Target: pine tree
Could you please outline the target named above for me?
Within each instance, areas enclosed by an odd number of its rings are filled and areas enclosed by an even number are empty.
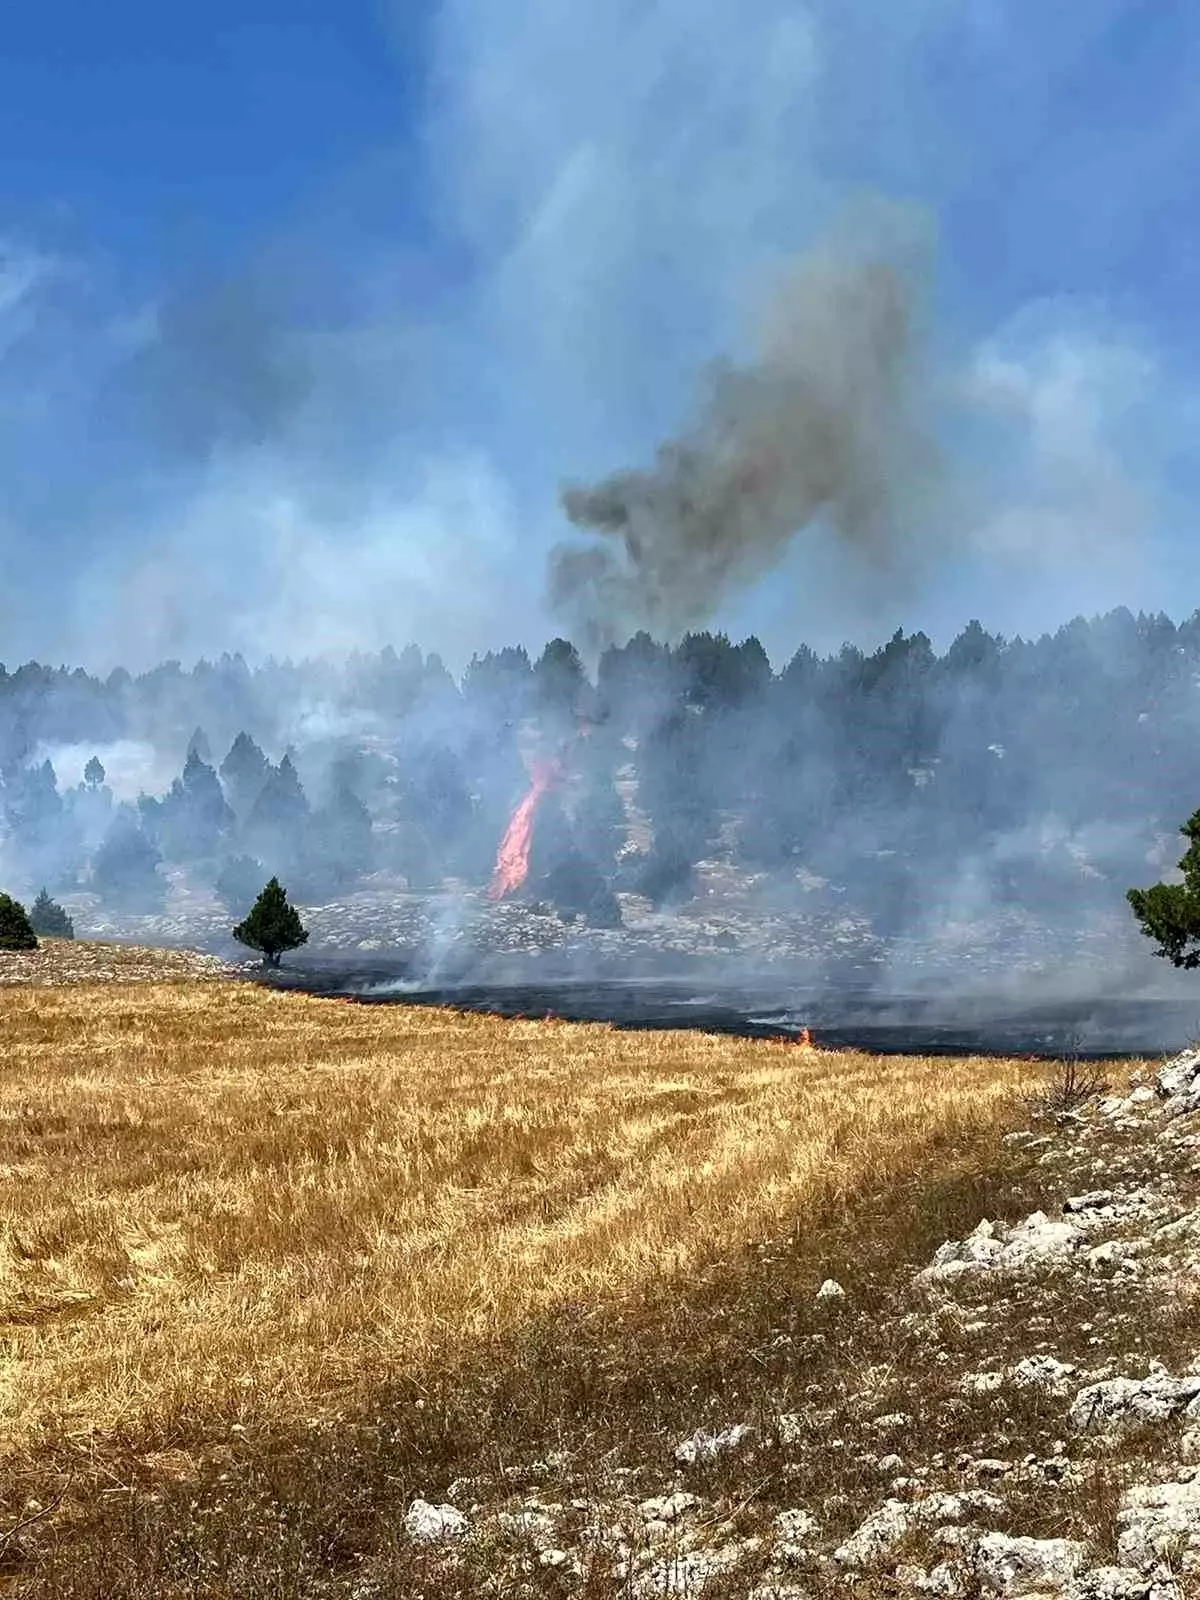
[[[288,903],[286,892],[273,876],[263,889],[247,917],[232,930],[234,938],[251,948],[262,952],[264,965],[278,967],[282,953],[307,943],[309,933],[302,926],[298,912]]]
[[[236,855],[225,860],[221,865],[214,880],[213,886],[218,896],[230,911],[237,912],[248,905],[252,905],[262,880],[262,864],[254,858],[243,855]]]
[[[23,951],[38,949],[38,940],[23,905],[6,894],[0,893],[0,951]]]
[[[568,720],[575,716],[588,685],[586,675],[578,651],[568,640],[558,637],[548,643],[533,670],[537,696],[543,712]]]
[[[344,886],[371,868],[373,856],[373,840],[370,814],[361,800],[346,785],[338,785],[328,804],[315,815],[310,833],[310,867],[325,868],[334,887]]]
[[[40,891],[29,914],[29,920],[34,932],[39,936],[74,939],[73,922],[63,907],[49,896],[44,886]]]
[[[168,794],[161,803],[158,830],[159,841],[169,858],[180,860],[212,857],[217,852],[221,839],[234,827],[234,816],[225,800],[216,772],[193,749],[189,752],[180,778],[174,781]]]
[[[220,767],[220,776],[233,807],[243,818],[249,813],[262,792],[271,770],[269,761],[263,751],[245,731],[238,734]]]
[[[277,768],[268,770],[266,781],[248,820],[248,827],[252,832],[291,833],[307,822],[309,815],[308,803],[295,768],[289,755],[285,754]]]
[[[136,910],[157,909],[161,904],[166,886],[156,871],[162,855],[143,831],[135,807],[121,805],[103,842],[95,854],[92,865],[92,885],[105,900]]]
[[[86,764],[83,775],[85,783],[92,789],[97,789],[104,784],[106,776],[105,769],[97,756],[93,755]]]
[[[1169,960],[1177,968],[1194,969],[1200,966],[1200,809],[1179,830],[1190,845],[1178,864],[1185,881],[1178,885],[1157,884],[1145,890],[1129,889],[1126,897],[1146,937],[1155,940],[1159,946],[1154,954]]]

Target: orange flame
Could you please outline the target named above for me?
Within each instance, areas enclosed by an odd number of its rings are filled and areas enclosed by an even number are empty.
[[[500,843],[492,878],[487,892],[490,899],[498,901],[521,886],[528,873],[534,818],[541,799],[559,776],[557,763],[539,763],[531,771],[531,788],[516,807]]]

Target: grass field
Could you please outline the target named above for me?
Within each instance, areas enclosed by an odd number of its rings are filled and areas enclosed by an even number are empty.
[[[688,1433],[714,1406],[783,1404],[789,1380],[778,1362],[755,1360],[768,1335],[812,1317],[815,1286],[831,1274],[861,1296],[1006,1193],[997,1135],[1047,1070],[1024,1062],[878,1058],[684,1033],[622,1033],[600,1027],[343,1004],[230,983],[182,981],[0,988],[0,1302],[2,1427],[8,1521],[47,1514],[0,1548],[0,1575],[29,1593],[295,1595],[349,1570],[389,1536],[411,1494],[435,1495],[465,1466],[566,1447],[582,1454],[659,1448],[674,1426]]]

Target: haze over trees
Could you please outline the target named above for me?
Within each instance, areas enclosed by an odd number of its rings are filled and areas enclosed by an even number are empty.
[[[670,646],[643,633],[603,652],[590,671],[569,639],[554,639],[535,658],[519,645],[474,656],[456,684],[439,658],[410,647],[335,661],[267,662],[253,669],[239,656],[105,677],[33,664],[0,671],[0,871],[17,892],[90,893],[119,908],[161,907],[170,874],[208,886],[239,916],[268,876],[287,882],[302,905],[350,892],[374,871],[421,889],[487,883],[498,840],[538,761],[562,768],[535,825],[531,874],[523,892],[600,922],[613,917],[613,891],[633,891],[667,908],[695,892],[698,865],[717,854],[778,894],[796,893],[799,880],[830,882],[884,934],[917,927],[953,906],[1023,905],[1051,917],[1122,908],[1126,887],[1162,872],[1178,817],[1191,812],[1200,779],[1200,612],[1183,622],[1119,610],[1032,641],[1000,638],[973,621],[939,654],[926,634],[898,629],[874,651],[850,645],[825,658],[803,645],[774,668],[757,640],[696,631]]]

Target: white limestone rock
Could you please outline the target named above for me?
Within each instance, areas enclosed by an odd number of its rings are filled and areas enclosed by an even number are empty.
[[[718,1549],[697,1549],[669,1554],[655,1559],[638,1577],[634,1586],[634,1594],[641,1600],[682,1600],[699,1595],[712,1580],[737,1563],[746,1545],[731,1545]]]
[[[816,1292],[815,1299],[820,1300],[837,1300],[846,1298],[846,1291],[835,1279],[825,1279]]]
[[[1063,1210],[1066,1214],[1111,1209],[1115,1198],[1113,1190],[1095,1190],[1079,1196],[1069,1197],[1063,1204]]]
[[[1200,1048],[1191,1047],[1179,1053],[1160,1068],[1155,1079],[1158,1097],[1168,1100],[1191,1096],[1200,1089]]]
[[[639,1511],[645,1522],[658,1521],[668,1524],[676,1522],[688,1512],[701,1504],[699,1497],[685,1491],[678,1491],[668,1496],[651,1498],[639,1504]]]
[[[1069,1260],[1087,1239],[1087,1227],[1072,1219],[1053,1220],[1039,1210],[1011,1228],[985,1219],[963,1241],[946,1241],[936,1252],[929,1266],[916,1275],[918,1285],[944,1284],[965,1275],[987,1271],[1017,1273]]]
[[[1107,1565],[1091,1569],[1075,1580],[1067,1590],[1065,1600],[1149,1600],[1152,1579],[1133,1568]]]
[[[882,1565],[890,1554],[914,1531],[938,1528],[942,1525],[964,1522],[971,1515],[982,1513],[994,1514],[1003,1510],[1003,1501],[987,1490],[970,1490],[960,1493],[936,1493],[911,1502],[890,1498],[860,1525],[853,1535],[833,1552],[833,1558],[839,1565],[860,1572]]]
[[[1079,1391],[1069,1410],[1068,1416],[1071,1427],[1081,1431],[1091,1428],[1114,1430],[1143,1423],[1166,1420],[1181,1413],[1190,1417],[1200,1415],[1200,1375],[1195,1374],[1177,1378],[1159,1371],[1143,1379],[1117,1378],[1089,1385]]]
[[[1011,1369],[1009,1375],[1012,1382],[1017,1386],[1038,1388],[1053,1393],[1063,1393],[1068,1389],[1070,1379],[1078,1370],[1073,1364],[1061,1362],[1047,1353],[1024,1358]]]
[[[1172,1570],[1193,1573],[1200,1571],[1200,1480],[1131,1487],[1123,1494],[1117,1517],[1118,1554],[1123,1564],[1149,1573],[1160,1563],[1167,1563]]]
[[[416,1497],[405,1514],[404,1527],[410,1538],[418,1542],[430,1543],[462,1536],[468,1529],[468,1520],[465,1514],[450,1504],[434,1504]]]
[[[1005,1374],[1000,1371],[986,1371],[966,1375],[959,1383],[960,1392],[967,1394],[984,1395],[998,1392],[1004,1384]]]
[[[1010,1536],[999,1533],[987,1533],[979,1541],[975,1555],[975,1569],[983,1592],[1005,1597],[1042,1596],[1049,1594],[1061,1594],[1086,1565],[1087,1548],[1081,1542],[1064,1539],[1038,1539]]]
[[[674,1457],[677,1462],[687,1465],[712,1461],[720,1454],[738,1447],[754,1432],[750,1424],[738,1423],[717,1432],[698,1430],[675,1448]]]
[[[819,1523],[806,1509],[793,1509],[776,1514],[775,1527],[780,1538],[790,1541],[798,1541],[810,1538],[819,1531]]]

